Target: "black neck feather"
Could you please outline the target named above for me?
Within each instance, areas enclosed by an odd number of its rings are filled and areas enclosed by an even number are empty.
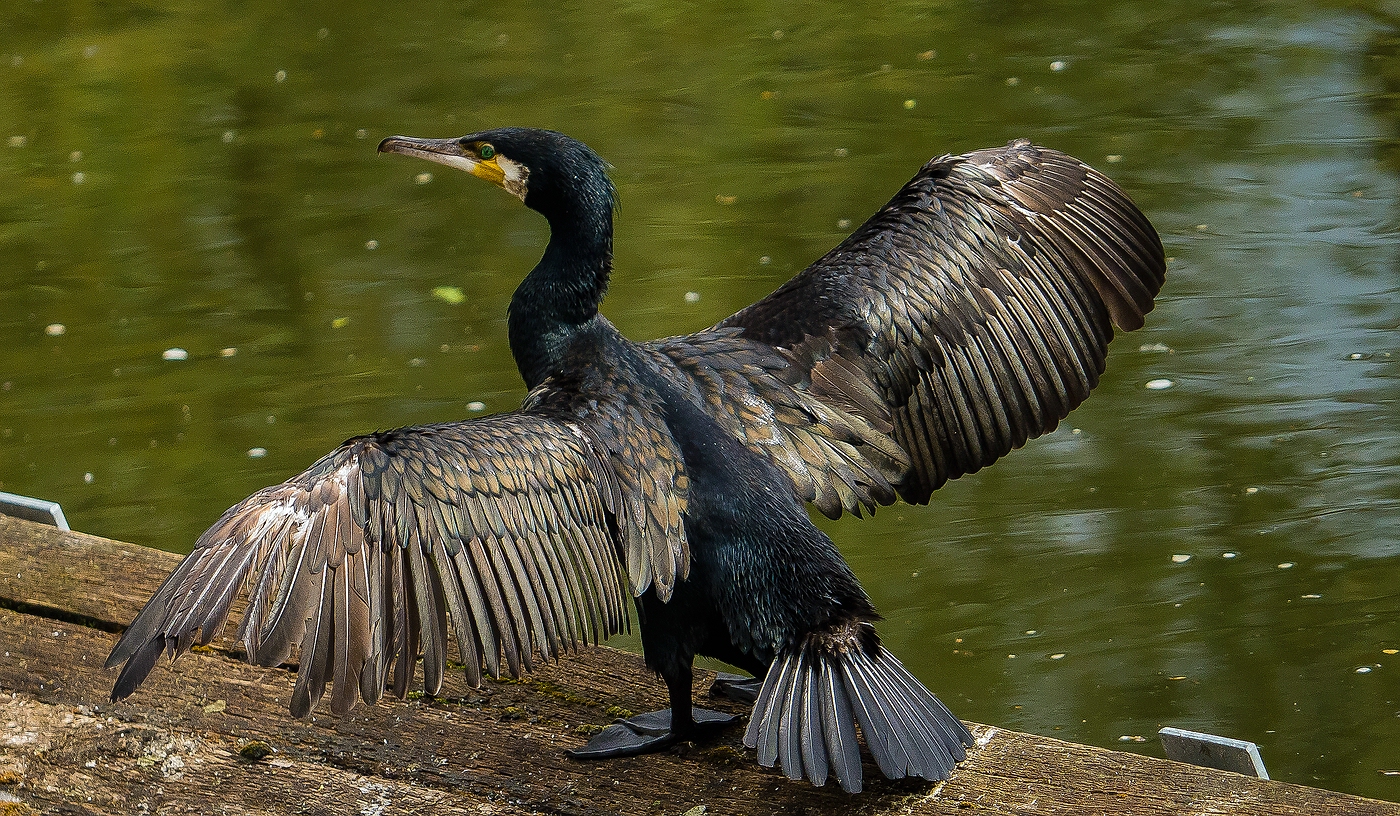
[[[541,260],[515,291],[509,310],[509,339],[512,353],[527,387],[532,388],[559,368],[572,340],[583,327],[596,316],[607,287],[612,265],[612,206],[611,187],[607,184],[607,196],[574,195],[570,206],[544,207],[527,202],[544,213],[550,222],[551,238]]]

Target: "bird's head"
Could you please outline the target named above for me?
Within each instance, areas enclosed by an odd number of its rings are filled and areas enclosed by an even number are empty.
[[[586,145],[563,134],[552,131],[527,128],[500,128],[448,139],[424,139],[400,136],[387,137],[378,147],[379,152],[414,156],[460,169],[501,187],[553,221],[558,217],[576,219],[581,211],[604,212],[610,215],[615,205],[615,191],[606,174],[607,164]]]

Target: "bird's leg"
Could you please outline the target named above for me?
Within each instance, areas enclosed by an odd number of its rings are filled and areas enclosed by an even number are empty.
[[[736,722],[739,716],[693,707],[691,699],[692,670],[688,664],[682,669],[667,673],[666,679],[671,707],[618,720],[593,737],[583,748],[565,752],[574,759],[602,759],[626,757],[663,750],[679,742],[695,739]]]

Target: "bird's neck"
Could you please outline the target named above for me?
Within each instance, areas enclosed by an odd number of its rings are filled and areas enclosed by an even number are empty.
[[[559,369],[572,340],[596,316],[607,287],[612,265],[612,220],[610,211],[598,214],[550,218],[551,239],[541,260],[515,291],[509,310],[509,340],[512,353],[527,387],[532,388]]]

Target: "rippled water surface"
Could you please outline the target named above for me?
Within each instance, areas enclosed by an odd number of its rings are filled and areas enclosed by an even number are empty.
[[[61,501],[75,529],[179,551],[239,497],[291,475],[353,433],[513,408],[524,394],[505,342],[504,306],[547,240],[543,220],[500,191],[445,168],[374,154],[376,141],[394,132],[443,137],[507,123],[555,127],[585,140],[610,161],[621,199],[615,281],[604,313],[634,339],[698,330],[763,295],[835,244],[932,156],[1028,137],[1085,158],[1121,182],[1159,227],[1171,261],[1167,286],[1145,329],[1117,339],[1100,388],[1058,431],[936,494],[932,507],[890,507],[872,521],[825,523],[886,616],[886,642],[964,718],[1160,756],[1156,730],[1168,724],[1257,741],[1274,777],[1397,800],[1400,793],[1400,284],[1395,236],[1400,127],[1400,21],[1367,4],[886,4],[877,12],[849,3],[754,12],[728,4],[623,6],[320,3],[294,13],[281,3],[87,3],[44,0],[0,8],[0,470],[0,489]],[[458,287],[462,303],[433,296],[435,287]]]

